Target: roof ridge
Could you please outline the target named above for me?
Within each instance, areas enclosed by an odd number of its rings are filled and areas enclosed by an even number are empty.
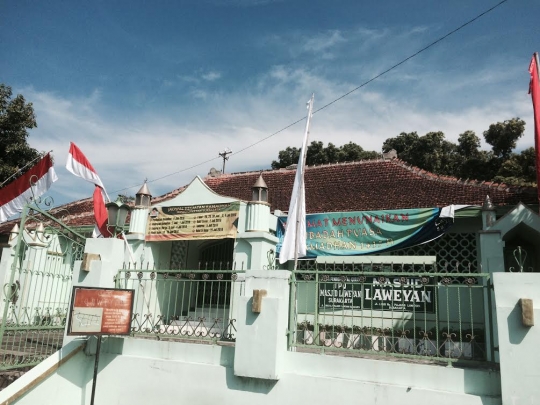
[[[418,176],[428,180],[446,183],[452,183],[465,185],[482,188],[490,189],[495,188],[499,190],[503,190],[509,192],[518,190],[535,192],[536,188],[532,186],[515,186],[504,183],[497,183],[493,181],[488,181],[468,178],[464,180],[453,176],[441,174],[436,174],[427,170],[411,165],[404,161],[398,158],[389,161],[394,162],[403,168]]]
[[[259,169],[251,171],[245,171],[226,173],[221,174],[215,177],[208,175],[203,178],[203,181],[213,178],[217,179],[227,177],[233,177],[241,175],[250,174],[259,174],[262,172],[277,172],[284,171],[291,172],[297,170],[295,169],[280,168],[276,169],[269,168],[271,169]],[[390,161],[389,159],[379,158],[373,159],[364,159],[352,161],[337,162],[331,163],[326,163],[310,165],[306,165],[306,169],[310,169],[324,167],[343,165],[350,165],[359,164],[372,163],[380,161]]]

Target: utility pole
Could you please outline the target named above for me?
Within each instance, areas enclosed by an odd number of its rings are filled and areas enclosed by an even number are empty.
[[[227,148],[221,152],[219,152],[219,155],[223,160],[222,172],[224,175],[225,171],[225,165],[227,159],[228,161],[229,157],[227,156],[233,152],[228,148]]]

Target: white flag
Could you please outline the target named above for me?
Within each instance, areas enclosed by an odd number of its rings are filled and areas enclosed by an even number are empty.
[[[313,94],[307,106],[308,112],[304,137],[298,164],[290,202],[284,238],[280,252],[279,261],[282,265],[291,259],[305,256],[307,251],[306,238],[306,216],[305,195],[304,178],[305,164],[309,134],[309,128],[312,115],[314,96]]]

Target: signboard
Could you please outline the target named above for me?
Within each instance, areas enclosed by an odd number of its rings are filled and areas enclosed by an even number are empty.
[[[354,212],[338,212],[318,214],[307,214],[306,219],[307,257],[328,256],[346,256],[378,253],[412,246],[427,242],[441,236],[452,223],[452,218],[440,218],[440,208],[426,208],[422,209],[412,209]],[[287,217],[279,217],[277,233],[279,241],[276,251],[280,251],[287,222]]]
[[[324,282],[319,282],[319,307],[327,309],[331,308],[348,309],[362,309],[363,286],[360,282],[359,277],[333,276],[323,276]]]
[[[130,335],[133,306],[134,290],[97,288],[87,287],[74,287],[73,290],[70,314],[67,335]]]
[[[235,238],[237,231],[237,222],[239,214],[240,202],[233,203],[211,204],[188,206],[158,207],[152,208],[149,217],[146,233],[146,241],[185,240]]]
[[[319,287],[319,307],[325,309],[367,309],[387,311],[434,313],[435,309],[435,303],[434,278],[430,277],[421,278],[415,277],[370,277],[326,276],[322,275]]]

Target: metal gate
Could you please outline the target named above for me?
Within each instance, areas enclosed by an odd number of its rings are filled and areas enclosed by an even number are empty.
[[[18,232],[16,236],[16,244],[12,252],[11,265],[4,273],[0,271],[2,290],[0,304],[1,323],[0,328],[0,370],[5,370],[30,367],[36,365],[61,348],[72,286],[72,273],[75,260],[82,260],[84,249],[85,237],[67,226],[59,219],[39,207],[36,202],[28,205],[23,210]]]

